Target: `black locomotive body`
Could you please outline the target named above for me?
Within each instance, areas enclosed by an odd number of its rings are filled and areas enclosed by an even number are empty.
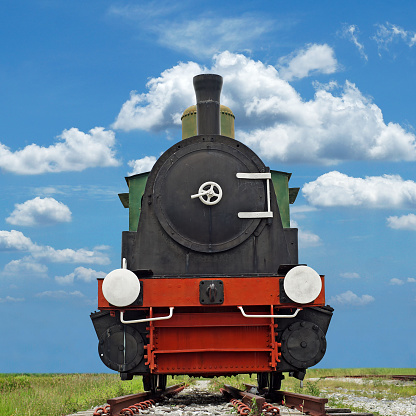
[[[283,371],[303,380],[306,369],[320,361],[326,350],[326,335],[333,309],[325,304],[324,278],[305,265],[298,265],[298,229],[290,228],[289,203],[294,202],[298,190],[288,188],[290,174],[270,170],[254,152],[241,142],[221,134],[222,113],[219,102],[222,80],[218,75],[199,75],[193,79],[197,98],[196,109],[189,112],[196,123],[197,134],[174,145],[159,158],[150,173],[126,178],[130,193],[121,195],[122,202],[130,210],[130,230],[122,233],[122,268],[112,272],[103,280],[99,280],[99,312],[91,315],[99,341],[99,354],[104,363],[121,374],[122,378],[129,379],[134,375],[143,375],[146,388],[164,387],[167,374],[190,374],[207,376],[257,372],[260,387],[279,387]]]

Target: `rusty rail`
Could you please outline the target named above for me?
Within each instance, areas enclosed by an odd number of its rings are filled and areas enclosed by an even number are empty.
[[[282,403],[287,407],[292,409],[296,409],[304,413],[308,414],[312,416],[325,416],[326,412],[325,409],[325,405],[329,399],[312,396],[283,391],[279,391],[275,393],[281,397]]]
[[[229,385],[225,385],[221,391],[223,395],[227,397],[231,397],[235,399],[240,400],[247,406],[249,407],[249,413],[250,411],[250,407],[253,411],[252,415],[260,415],[262,409],[265,402],[265,398],[251,393],[242,391]],[[247,413],[241,413],[244,414],[249,414]]]
[[[155,401],[157,401],[164,397],[170,396],[178,393],[186,387],[185,383],[181,383],[170,387],[162,391],[158,391],[154,393],[150,392],[145,392],[123,396],[106,400],[108,405],[104,407],[95,409],[94,416],[107,416],[132,415],[137,414],[139,410],[147,408],[155,404]]]
[[[280,415],[280,410],[275,406],[266,402],[265,398],[261,396],[251,393],[247,391],[242,391],[233,387],[229,385],[224,385],[224,389],[219,389],[226,399],[227,398],[236,409],[238,413],[243,416],[247,415],[254,416],[265,415],[276,416]]]

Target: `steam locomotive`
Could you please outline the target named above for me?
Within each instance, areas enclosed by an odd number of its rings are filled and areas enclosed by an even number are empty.
[[[182,140],[171,147],[158,159],[151,172],[126,177],[129,192],[118,195],[125,208],[129,208],[129,230],[122,233],[122,267],[111,272],[103,279],[98,279],[98,312],[92,313],[91,318],[99,341],[98,350],[100,358],[107,367],[119,372],[122,380],[129,380],[135,375],[142,375],[146,390],[165,389],[167,375],[183,374],[206,377],[244,373],[257,373],[259,388],[279,389],[284,372],[302,381],[307,368],[317,364],[324,356],[326,349],[326,333],[334,310],[325,304],[324,276],[298,261],[298,229],[290,228],[289,205],[295,201],[299,188],[289,188],[290,173],[270,170],[252,150],[234,138],[234,115],[230,109],[219,104],[223,78],[213,74],[202,74],[193,78],[197,104],[185,110],[182,119]]]

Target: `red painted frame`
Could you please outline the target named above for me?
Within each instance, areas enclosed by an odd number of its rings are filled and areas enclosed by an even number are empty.
[[[178,374],[211,375],[266,372],[275,371],[279,361],[281,344],[276,342],[275,331],[277,326],[273,318],[245,318],[236,306],[243,306],[248,314],[278,315],[292,313],[298,308],[325,305],[325,293],[324,276],[322,276],[322,291],[313,303],[302,305],[294,303],[280,303],[280,280],[285,277],[215,277],[208,280],[222,280],[224,288],[224,301],[222,305],[201,305],[199,298],[199,282],[207,279],[198,277],[146,278],[141,280],[143,287],[143,304],[139,306],[131,306],[123,308],[116,308],[108,303],[102,293],[102,279],[98,279],[98,306],[100,310],[109,310],[113,312],[120,310],[146,310],[149,318],[167,315],[167,307],[174,307],[173,317],[169,320],[153,321],[148,323],[148,342],[146,346],[145,360],[152,374]]]

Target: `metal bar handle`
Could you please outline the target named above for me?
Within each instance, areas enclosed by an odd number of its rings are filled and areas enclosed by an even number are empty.
[[[293,318],[297,316],[297,314],[303,309],[298,308],[292,315],[247,315],[244,310],[242,306],[238,306],[243,316],[249,318]]]
[[[120,321],[125,324],[141,323],[146,322],[156,321],[165,320],[172,318],[173,314],[174,307],[169,307],[170,313],[169,311],[169,315],[160,317],[150,318],[141,319],[135,320],[130,320],[128,321],[124,320],[124,311],[120,311]]]

